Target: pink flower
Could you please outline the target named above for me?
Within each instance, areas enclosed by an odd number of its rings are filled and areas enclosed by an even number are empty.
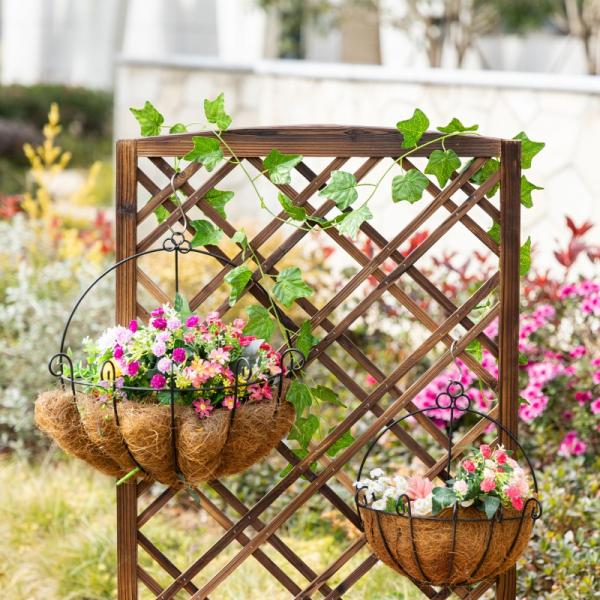
[[[600,384],[600,370],[596,370],[592,375],[592,380],[594,385]]]
[[[490,478],[486,478],[481,482],[480,487],[481,490],[486,493],[492,491],[496,488],[496,484],[494,479]]]
[[[195,333],[189,332],[188,333],[184,333],[183,338],[186,343],[188,343],[188,344],[193,342],[195,338]]]
[[[483,458],[487,459],[491,457],[492,452],[490,446],[486,444],[482,444],[480,447],[480,451],[483,457]]]
[[[181,326],[181,322],[179,318],[175,317],[170,317],[167,321],[166,325],[168,329],[172,331],[177,330],[182,327]]]
[[[242,347],[244,347],[248,346],[251,342],[256,340],[256,336],[240,336],[239,338],[239,342]]]
[[[197,326],[199,322],[199,317],[196,315],[190,315],[186,320],[186,326],[189,328],[193,328]]]
[[[373,376],[371,374],[367,374],[365,380],[366,384],[372,386],[376,385],[377,383],[377,379]]]
[[[516,498],[520,498],[521,496],[521,490],[519,486],[512,484],[514,485],[510,485],[505,488],[505,492],[509,499],[513,500]]]
[[[134,376],[138,373],[140,366],[139,361],[133,361],[127,365],[127,374],[130,376]]]
[[[504,450],[498,449],[495,453],[495,459],[498,465],[502,465],[506,462],[507,456],[506,452]]]
[[[233,322],[233,327],[242,331],[245,326],[245,322],[244,320],[240,318],[236,318]]]
[[[467,459],[463,461],[462,465],[466,471],[470,472],[474,472],[476,467],[475,466],[475,465],[471,460]]]
[[[581,345],[573,348],[569,353],[569,355],[573,358],[579,358],[585,355],[587,351],[585,347]]]
[[[156,373],[151,379],[150,383],[151,387],[155,389],[159,389],[164,387],[166,383],[166,378],[161,374]]]
[[[113,355],[115,359],[119,359],[123,357],[124,351],[123,353],[123,349],[120,345],[116,345],[113,351]]]
[[[591,403],[590,407],[592,414],[596,415],[600,414],[600,397],[598,397]]]
[[[234,396],[226,396],[223,401],[222,403],[224,407],[232,411],[234,407],[236,408],[240,406],[240,401],[236,400]]]
[[[134,333],[136,332],[138,328],[138,323],[136,319],[130,321],[129,326],[130,331],[134,332]]]
[[[208,358],[212,361],[222,365],[226,364],[230,358],[230,354],[222,348],[216,348],[211,351]]]
[[[463,480],[458,480],[454,483],[453,487],[454,491],[463,496],[466,495],[467,491],[468,491],[468,487],[467,483]]]
[[[575,399],[581,406],[585,405],[586,402],[591,400],[592,398],[592,393],[589,391],[577,391],[575,394]]]
[[[157,318],[152,319],[151,324],[155,329],[162,330],[166,329],[167,325],[167,320],[161,317],[157,317]]]
[[[561,456],[576,456],[584,454],[587,449],[587,444],[578,438],[576,431],[570,431],[564,437],[559,447],[558,454]]]
[[[200,418],[205,418],[209,417],[211,412],[214,408],[209,401],[203,398],[199,398],[199,399],[192,402],[195,411]]]
[[[152,347],[152,351],[155,356],[159,357],[165,354],[166,350],[166,346],[164,342],[160,341],[157,341]]]
[[[173,360],[177,363],[181,363],[185,361],[186,359],[186,350],[183,348],[179,347],[174,349],[172,354]]]
[[[159,360],[157,364],[157,368],[160,372],[165,373],[170,370],[171,364],[171,359],[165,356]]]
[[[411,500],[421,499],[426,499],[431,493],[434,485],[430,479],[418,475],[414,475],[408,479],[407,486],[407,494]]]
[[[163,315],[164,315],[164,309],[161,307],[159,307],[151,311],[151,316],[154,317],[159,317]]]
[[[511,499],[511,503],[514,509],[519,511],[523,510],[524,504],[524,500],[520,497],[516,497],[518,498]]]

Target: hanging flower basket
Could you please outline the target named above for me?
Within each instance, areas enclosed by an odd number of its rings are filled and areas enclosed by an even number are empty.
[[[359,470],[355,500],[369,546],[378,558],[397,572],[420,582],[436,586],[458,586],[492,579],[515,564],[526,548],[531,537],[534,523],[541,515],[542,509],[537,496],[537,482],[531,464],[515,438],[498,422],[486,415],[470,408],[470,400],[459,383],[453,381],[437,399],[435,406],[410,413],[390,424],[381,431],[369,447]],[[407,480],[402,476],[386,477],[382,468],[370,471],[372,479],[360,479],[366,460],[381,437],[399,423],[415,415],[442,408],[450,411],[450,433],[455,412],[470,413],[490,421],[513,441],[526,458],[533,485],[532,490],[527,472],[500,446],[494,450],[485,444],[464,460],[450,479],[437,488],[430,480],[416,475]],[[452,461],[452,441],[450,437],[446,471],[449,477]]]
[[[152,311],[147,326],[132,320],[128,326],[117,326],[108,330],[96,341],[84,340],[85,360],[75,363],[65,349],[67,330],[83,298],[103,277],[123,263],[156,251],[217,256],[208,252],[193,249],[181,234],[174,234],[160,250],[153,250],[130,257],[111,267],[86,290],[75,306],[66,324],[59,352],[50,361],[49,370],[60,381],[60,388],[42,393],[35,402],[35,422],[63,449],[106,474],[120,478],[136,475],[147,477],[170,486],[193,484],[241,472],[266,456],[290,431],[296,412],[285,396],[290,379],[304,366],[304,354],[292,347],[289,337],[287,348],[280,353],[263,340],[247,333],[242,318],[226,324],[215,311],[203,319],[191,313],[186,301],[177,293],[174,306],[166,304]],[[175,282],[179,280],[176,260]]]

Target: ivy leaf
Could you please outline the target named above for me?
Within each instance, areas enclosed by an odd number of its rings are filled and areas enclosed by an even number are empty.
[[[519,352],[518,357],[518,364],[521,365],[525,365],[529,364],[529,359],[526,353],[522,352]]]
[[[481,185],[500,169],[500,162],[497,160],[492,158],[487,160],[479,170],[471,177],[470,181],[479,185]],[[491,198],[496,194],[500,186],[500,182],[498,182],[486,193],[486,197]]]
[[[176,311],[182,314],[182,316],[186,317],[190,315],[192,311],[191,310],[188,302],[186,298],[178,292],[177,292],[175,296],[175,301],[173,306]]]
[[[494,241],[499,244],[500,242],[500,234],[501,236],[500,224],[496,222],[494,222],[491,228],[487,232]]]
[[[252,335],[268,341],[272,335],[275,329],[275,322],[268,310],[264,307],[259,305],[252,305],[247,308],[248,320],[244,329],[244,333],[247,335]]]
[[[210,206],[214,208],[222,218],[226,219],[225,206],[234,196],[234,192],[230,191],[224,191],[212,188],[205,194],[204,198]]]
[[[196,233],[191,241],[191,247],[211,245],[217,245],[219,242],[223,233],[221,229],[215,227],[213,224],[206,220],[195,220],[190,222]]]
[[[309,387],[305,384],[294,379],[292,379],[285,398],[295,407],[297,417],[300,418],[306,409],[310,407],[312,403],[312,399]]]
[[[359,229],[364,222],[373,218],[373,216],[367,205],[364,205],[357,209],[345,214],[343,220],[340,221],[337,226],[338,231],[343,235],[348,235],[350,238],[355,239]]]
[[[287,155],[282,153],[275,149],[273,149],[266,157],[263,163],[268,172],[270,180],[276,184],[288,184],[291,180],[291,170],[304,159],[301,155]]]
[[[545,188],[539,187],[527,180],[527,178],[522,174],[521,179],[520,202],[526,208],[530,208],[533,206],[532,195],[532,190],[541,190]]]
[[[403,136],[402,147],[407,148],[415,147],[429,126],[430,123],[428,118],[423,111],[417,108],[410,119],[399,121],[396,125],[397,129],[401,132]]]
[[[295,205],[285,194],[279,193],[278,196],[278,200],[283,209],[288,215],[292,220],[297,221],[304,222],[306,219],[306,211],[303,207]]]
[[[312,334],[310,321],[306,320],[308,321],[304,321],[300,327],[296,341],[296,345],[297,349],[301,351],[307,359],[310,351],[318,342],[318,338],[314,337]]]
[[[307,449],[310,442],[313,436],[319,427],[319,419],[314,415],[311,414],[306,417],[301,417],[297,418],[288,437],[288,439],[297,441],[302,448]]]
[[[453,118],[445,127],[437,127],[438,131],[447,134],[465,132],[474,131],[478,131],[479,125],[475,124],[471,126],[467,126],[463,125],[461,121],[457,118]]]
[[[457,499],[453,490],[447,487],[435,487],[432,491],[432,513],[434,516],[440,513],[444,509],[453,506]]]
[[[527,169],[531,167],[533,158],[547,145],[543,142],[537,142],[530,140],[524,131],[519,132],[513,139],[521,141],[521,166],[523,169]]]
[[[168,209],[163,205],[159,205],[154,211],[154,213],[156,217],[159,224],[160,224],[166,220],[170,215],[170,213]]]
[[[242,264],[230,271],[224,278],[231,288],[229,300],[230,307],[231,305],[232,307],[239,298],[252,276],[251,270],[244,264]]]
[[[192,140],[194,147],[189,153],[184,156],[184,160],[200,162],[210,173],[216,166],[224,157],[223,153],[221,149],[219,140],[211,137],[201,136],[193,136]]]
[[[341,450],[351,445],[355,440],[350,431],[345,431],[328,449],[326,453],[329,457],[333,457],[337,455]],[[332,428],[330,432],[334,429]]]
[[[159,135],[161,130],[161,126],[164,122],[164,116],[155,108],[151,102],[146,101],[143,108],[138,109],[131,107],[130,111],[134,116],[140,125],[141,133],[142,136],[152,136]]]
[[[187,132],[187,128],[185,124],[181,123],[177,123],[170,127],[169,132],[169,133],[174,134],[183,133]]]
[[[292,450],[296,456],[299,460],[303,460],[308,454],[308,450],[300,448],[301,449],[294,449]],[[284,477],[292,470],[293,466],[292,464],[288,464],[279,474],[280,477]],[[310,468],[313,469],[316,463],[312,463]]]
[[[245,254],[248,249],[248,240],[245,231],[242,229],[235,232],[231,239],[235,243],[239,244],[242,248],[243,251],[242,256],[245,256]]]
[[[331,173],[331,182],[319,192],[319,196],[324,196],[332,200],[341,211],[347,208],[358,198],[358,193],[356,189],[357,182],[355,177],[352,173],[336,170]]]
[[[520,249],[519,262],[520,265],[519,270],[520,276],[523,277],[527,275],[531,267],[531,237],[528,237],[527,241],[522,245]]]
[[[339,399],[339,395],[333,390],[325,386],[319,384],[315,387],[311,388],[311,392],[314,396],[320,400],[334,405],[339,406],[346,407]]]
[[[422,198],[423,192],[427,187],[429,183],[428,178],[416,169],[411,169],[403,175],[394,176],[392,183],[392,198],[394,202],[407,201],[412,204],[418,201]]]
[[[480,363],[483,357],[483,352],[481,343],[476,338],[467,345],[466,350],[469,354],[473,355]]]
[[[314,292],[313,288],[308,285],[302,278],[301,270],[297,267],[289,267],[282,270],[277,277],[273,292],[276,298],[287,308],[291,307],[294,301],[300,298],[312,296]]]
[[[479,497],[483,503],[485,512],[488,519],[492,519],[496,513],[500,505],[500,500],[498,497],[485,494]]]
[[[440,187],[444,187],[453,172],[460,167],[461,162],[455,151],[451,149],[445,150],[435,150],[431,153],[424,173],[435,175],[439,183]]]
[[[220,93],[215,100],[211,101],[207,99],[204,100],[204,110],[206,118],[209,123],[216,124],[220,131],[226,131],[232,121],[231,117],[225,112],[224,101],[224,93]]]

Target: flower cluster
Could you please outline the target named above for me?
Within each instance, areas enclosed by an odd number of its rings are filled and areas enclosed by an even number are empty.
[[[255,401],[272,399],[274,380],[282,374],[281,356],[268,343],[244,333],[245,321],[236,318],[231,325],[224,323],[216,312],[209,314],[203,321],[199,316],[177,310],[168,303],[151,312],[149,324],[145,327],[133,319],[128,327],[118,326],[106,330],[97,341],[83,340],[88,362],[76,365],[75,376],[98,385],[101,395],[106,397],[113,386],[121,397],[138,398],[147,397],[152,390],[157,390],[160,400],[170,398],[170,389],[175,388],[178,402],[192,405],[200,418],[208,417],[215,408],[221,407],[231,410],[239,406],[240,398]]]
[[[474,506],[484,511],[490,519],[501,505],[505,507],[511,506],[516,510],[523,510],[525,501],[531,494],[531,484],[529,476],[508,453],[501,445],[493,451],[489,445],[483,444],[461,462],[454,479],[448,480],[445,486],[436,486],[427,478],[417,475],[407,478],[401,476],[387,477],[381,468],[373,469],[370,473],[370,477],[354,483],[357,489],[364,489],[363,498],[372,509],[395,512],[397,506],[401,509],[406,496],[410,501],[412,514],[417,516],[434,515],[458,502],[463,507]]]

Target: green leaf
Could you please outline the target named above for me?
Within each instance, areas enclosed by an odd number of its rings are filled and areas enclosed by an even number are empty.
[[[523,169],[527,169],[531,167],[533,158],[547,145],[543,142],[537,142],[530,140],[524,131],[519,132],[513,139],[521,141],[521,166]]]
[[[192,140],[194,147],[189,153],[184,156],[184,160],[200,162],[210,173],[216,166],[224,157],[221,149],[219,140],[211,137],[201,136],[193,136]]]
[[[301,417],[305,410],[309,408],[312,403],[312,399],[309,387],[305,384],[294,379],[292,379],[286,395],[286,400],[290,402],[295,408],[297,417]]]
[[[230,191],[224,191],[213,188],[205,194],[204,198],[218,213],[222,218],[226,219],[225,206],[234,196],[234,192]]]
[[[291,307],[294,301],[300,298],[312,296],[314,292],[313,288],[308,285],[302,278],[301,270],[297,267],[289,267],[282,270],[277,277],[275,285],[273,289],[273,293],[278,300],[287,308]]]
[[[304,159],[301,155],[286,155],[273,148],[264,161],[264,166],[267,170],[270,180],[276,184],[286,184],[290,183],[291,179],[290,171]]]
[[[339,406],[346,407],[339,399],[339,395],[333,390],[325,386],[319,384],[315,387],[311,388],[311,392],[314,396],[320,400],[334,405]]]
[[[161,131],[161,126],[164,122],[164,116],[153,106],[151,102],[146,101],[142,109],[130,108],[130,111],[134,116],[140,125],[142,136],[152,136],[159,135]]]
[[[224,93],[220,93],[215,100],[211,101],[207,99],[204,100],[204,110],[206,118],[209,123],[216,124],[220,131],[225,131],[231,123],[232,119],[225,111],[224,102]]]
[[[186,298],[178,292],[177,292],[175,296],[174,309],[185,317],[189,316],[191,314],[191,310],[188,302]]]
[[[496,243],[500,243],[500,239],[501,233],[500,224],[496,222],[494,222],[491,228],[487,232],[490,236]]]
[[[248,240],[245,231],[242,229],[235,232],[231,239],[235,243],[239,244],[242,248],[243,252],[242,255],[245,256],[245,254],[248,249]]]
[[[326,453],[329,457],[333,457],[337,455],[341,450],[351,445],[355,440],[350,431],[345,431],[328,449]],[[329,431],[333,430],[333,428]]]
[[[446,150],[434,150],[431,154],[425,169],[425,173],[434,175],[438,180],[440,187],[444,187],[453,172],[460,167],[461,162],[458,156],[454,150],[450,149]]]
[[[456,496],[453,490],[447,487],[434,487],[432,491],[432,512],[434,516],[440,513],[441,511],[454,505],[457,500]]]
[[[301,351],[307,359],[311,349],[317,344],[319,340],[312,335],[311,324],[308,320],[302,323],[299,330],[298,335],[296,339],[296,348]]]
[[[467,126],[463,125],[461,121],[457,118],[453,118],[446,126],[436,128],[441,132],[447,134],[465,132],[473,131],[477,131],[480,126],[476,124],[471,126]]]
[[[373,216],[367,205],[363,205],[363,206],[344,215],[342,220],[338,223],[337,228],[340,234],[349,236],[350,238],[355,239],[360,228],[364,222],[373,218]]]
[[[520,266],[519,268],[520,276],[523,277],[527,275],[531,267],[531,239],[532,238],[528,237],[527,241],[521,246],[519,260]]]
[[[177,123],[170,127],[169,132],[169,133],[174,134],[183,133],[187,132],[187,128],[185,124],[181,123]]]
[[[170,213],[168,209],[163,205],[159,205],[154,211],[154,213],[156,217],[159,224],[165,221],[170,215]]]
[[[500,169],[500,163],[497,159],[489,158],[483,165],[471,178],[470,181],[479,185],[481,185]],[[496,194],[500,186],[499,181],[486,193],[486,197],[491,198]]]
[[[481,343],[476,338],[467,345],[466,350],[469,353],[474,356],[480,363],[483,357],[483,352]]]
[[[308,454],[308,450],[300,448],[301,449],[293,449],[294,453],[298,459],[303,460]],[[293,466],[292,464],[288,464],[279,474],[280,477],[284,477],[292,470]],[[314,462],[312,466],[311,464],[311,469],[313,469],[313,465],[315,464]]]
[[[244,264],[243,264],[231,270],[224,278],[231,288],[229,300],[229,303],[232,307],[239,298],[252,276],[251,270]]]
[[[283,209],[288,215],[292,220],[303,222],[306,220],[306,211],[303,207],[297,206],[285,195],[280,192],[278,195],[278,200]]]
[[[541,190],[545,188],[539,187],[527,180],[527,179],[523,174],[521,177],[521,182],[520,201],[523,206],[530,209],[533,205],[532,198],[532,190]]]
[[[307,449],[310,442],[313,436],[319,427],[319,419],[314,415],[311,414],[306,417],[301,417],[297,418],[289,434],[288,439],[297,441],[302,448]]]
[[[219,242],[223,233],[221,229],[215,227],[213,224],[206,220],[195,220],[190,222],[196,233],[191,241],[191,247],[211,245],[217,245]]]
[[[262,306],[258,305],[252,305],[247,308],[248,320],[243,332],[247,335],[252,335],[265,340],[269,340],[275,329],[275,322],[268,310]]]
[[[394,202],[407,201],[412,204],[418,201],[422,198],[423,192],[427,187],[430,180],[417,169],[411,169],[403,175],[394,176],[392,183],[392,198]]]
[[[429,126],[430,123],[428,118],[423,111],[417,108],[410,119],[399,121],[396,125],[397,129],[402,133],[403,137],[402,147],[407,148],[415,147]]]
[[[356,188],[357,182],[355,177],[352,173],[336,170],[331,173],[331,181],[326,187],[319,191],[319,196],[324,196],[332,200],[341,211],[347,208],[358,198],[358,193]]]
[[[519,352],[518,357],[518,361],[519,365],[526,365],[529,363],[529,359],[526,353],[522,352]]]
[[[500,505],[500,500],[498,497],[485,494],[487,495],[480,496],[480,499],[483,503],[485,512],[488,519],[492,519],[496,513]]]

